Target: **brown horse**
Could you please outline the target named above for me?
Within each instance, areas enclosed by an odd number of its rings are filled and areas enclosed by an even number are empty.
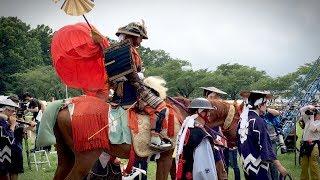
[[[238,123],[240,119],[240,115],[243,107],[243,104],[239,104],[235,101],[230,103],[222,100],[211,100],[211,104],[217,108],[213,110],[211,110],[209,119],[209,123],[207,125],[210,127],[214,127],[218,126],[222,127],[222,129],[223,135],[227,138],[228,148],[236,146],[237,138],[237,131]]]
[[[54,179],[58,180],[63,179],[83,179],[88,173],[104,149],[95,149],[90,151],[82,152],[75,152],[73,147],[74,147],[72,135],[72,130],[70,119],[70,115],[67,108],[62,110],[58,113],[57,120],[54,128],[54,132],[56,137],[56,146],[58,157],[58,166],[55,174]],[[229,109],[231,105],[227,103],[220,101],[213,101],[212,104],[218,108],[211,112],[211,116],[210,121],[207,125],[209,127],[218,126],[222,126],[226,117],[228,116]],[[156,179],[161,180],[167,179],[172,163],[172,156],[173,150],[169,150],[161,153],[160,159],[157,160],[157,168]],[[129,158],[130,149],[130,145],[126,144],[114,145],[110,143],[109,149],[106,152],[111,155],[121,158]],[[184,106],[186,106],[190,101],[186,99],[181,98],[177,99],[185,105],[177,104],[173,105],[176,112],[178,116],[182,116],[183,120],[188,114]],[[230,127],[229,133],[226,134],[227,138],[235,139],[236,132],[234,132],[236,127],[237,123],[231,123],[235,125]],[[237,120],[232,121],[236,122]],[[171,175],[174,177],[174,174]]]
[[[211,102],[212,106],[216,107],[216,108],[210,111],[210,115],[208,119],[209,121],[206,125],[207,128],[217,127],[218,126],[222,127],[223,135],[226,137],[227,141],[228,147],[232,147],[236,146],[237,138],[237,129],[238,123],[240,119],[240,113],[243,107],[243,104],[239,104],[238,105],[236,101],[230,103],[225,101],[219,100],[212,100]],[[180,106],[185,106],[182,108],[186,111],[190,103],[191,102],[183,98],[176,99],[180,102]],[[176,170],[175,165],[175,161],[173,161],[171,170],[170,171],[171,179],[174,180],[175,178],[175,174]],[[217,169],[218,177],[221,172]]]

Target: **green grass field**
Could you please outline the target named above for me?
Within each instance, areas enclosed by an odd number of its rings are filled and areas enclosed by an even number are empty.
[[[23,180],[49,180],[53,178],[54,174],[57,164],[57,158],[56,153],[51,153],[49,155],[51,163],[51,168],[46,165],[44,165],[40,166],[39,171],[36,171],[35,166],[34,164],[30,165],[32,166],[31,171],[28,167],[26,159],[26,157],[24,154],[24,163],[25,173],[20,175],[20,179]],[[294,179],[299,179],[301,169],[298,163],[295,166],[295,158],[294,153],[292,153],[282,154],[278,153],[278,158],[291,174]],[[148,172],[148,176],[151,180],[155,179],[156,165],[153,161],[149,165]],[[233,179],[233,170],[229,168],[229,178],[227,179]],[[301,137],[301,129],[298,128],[297,131],[299,138]],[[243,174],[240,167],[241,174],[242,178],[240,179],[244,179]],[[296,146],[299,147],[299,144]],[[298,159],[298,154],[297,157]]]

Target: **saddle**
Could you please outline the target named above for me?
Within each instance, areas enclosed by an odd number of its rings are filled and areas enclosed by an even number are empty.
[[[142,115],[138,114],[138,132],[133,132],[135,131],[131,130],[133,147],[136,153],[139,157],[148,157],[154,154],[156,154],[160,152],[158,151],[151,150],[149,145],[151,136],[150,135],[151,124],[150,123],[149,116],[145,115]],[[178,132],[181,126],[178,119],[174,116],[174,132]],[[160,134],[164,137],[168,139],[167,133],[168,129],[164,127]],[[172,148],[173,150],[176,144],[176,136],[172,136],[174,137],[170,137],[170,139],[172,143]]]
[[[118,121],[115,123],[110,123],[115,125],[115,129],[112,127],[110,127],[111,131],[109,133],[109,139],[112,144],[121,144],[125,143],[128,144],[132,144],[136,153],[140,157],[147,157],[160,152],[158,151],[151,150],[149,145],[151,136],[150,135],[150,131],[151,127],[149,115],[146,115],[141,112],[136,113],[134,112],[137,118],[135,125],[138,127],[133,127],[129,118],[128,112],[122,108],[118,107],[119,108],[113,108],[110,113],[114,121]],[[179,121],[175,116],[170,125],[169,124],[169,120],[166,120],[163,130],[161,132],[161,136],[166,139],[169,139],[167,134],[168,132],[168,126],[172,126],[172,122],[174,127],[173,130],[174,132],[178,132],[180,127]],[[171,139],[173,145],[172,148],[176,145],[174,144],[177,137],[173,136],[169,138]]]

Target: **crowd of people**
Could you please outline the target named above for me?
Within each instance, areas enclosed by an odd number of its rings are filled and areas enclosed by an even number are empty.
[[[27,131],[37,131],[40,123],[39,122],[40,117],[38,116],[44,108],[41,102],[35,98],[29,93],[27,91],[20,99],[16,96],[0,96],[0,124],[1,134],[0,149],[2,153],[0,159],[1,157],[0,166],[0,179],[5,179],[14,180],[18,179],[18,175],[24,172],[23,161],[23,139],[28,136]],[[25,116],[28,112],[32,113],[32,121],[25,121]],[[34,152],[37,148],[35,146],[33,150]]]
[[[214,160],[215,164],[209,164],[206,166],[200,166],[202,174],[196,173],[199,168],[195,161],[190,161],[197,170],[193,169],[189,171],[183,170],[184,174],[179,179],[200,179],[214,179],[210,176],[205,174],[206,170],[211,169],[215,169],[216,174],[215,179],[228,179],[228,167],[231,166],[233,168],[235,180],[241,179],[238,161],[239,154],[242,168],[245,179],[251,180],[258,179],[260,180],[265,179],[279,180],[289,174],[286,169],[277,158],[277,153],[279,148],[284,146],[283,138],[281,132],[280,111],[267,107],[268,100],[272,98],[271,94],[259,91],[244,91],[239,94],[243,97],[244,106],[240,117],[240,121],[238,125],[238,141],[236,147],[228,148],[229,147],[222,148],[224,152],[221,157],[219,153],[220,147],[213,147]],[[309,179],[320,179],[319,157],[320,123],[320,109],[313,105],[308,105],[300,109],[302,117],[301,124],[303,132],[300,151],[301,161],[301,172],[300,179],[306,180]],[[205,97],[210,101],[213,97],[220,100],[224,92],[213,87],[207,87],[203,89]],[[197,122],[196,120],[189,125],[189,128],[195,129]],[[219,168],[221,159],[226,171],[221,171]],[[201,112],[209,108],[205,106],[198,107]],[[187,149],[189,143],[194,144],[194,142],[188,141],[185,146]],[[193,155],[192,160],[196,155],[196,151],[192,149]],[[213,158],[206,154],[208,160]],[[190,131],[191,136],[197,133]],[[201,138],[196,142],[201,144]],[[211,149],[206,152],[212,153]],[[189,116],[185,121],[190,120]],[[195,99],[192,103],[198,100],[200,99]],[[177,163],[179,168],[180,163]],[[186,152],[190,151],[189,148]]]

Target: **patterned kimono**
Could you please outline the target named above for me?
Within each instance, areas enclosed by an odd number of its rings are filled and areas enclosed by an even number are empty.
[[[245,120],[241,122],[238,131],[238,147],[246,179],[255,180],[267,180],[271,178],[268,173],[269,163],[276,159],[276,156],[273,151],[270,138],[268,134],[266,125],[263,119],[255,112],[250,110],[248,113],[248,119],[246,122]]]
[[[6,122],[7,117],[0,113],[0,176],[3,176],[7,174],[9,171],[11,164],[11,158],[12,158],[11,154],[12,144],[14,141],[14,132],[11,130],[9,125],[7,121]]]

